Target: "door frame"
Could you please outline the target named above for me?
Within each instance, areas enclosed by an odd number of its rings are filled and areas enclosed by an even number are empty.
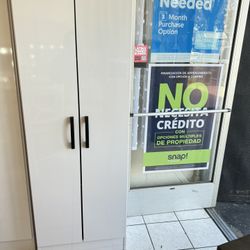
[[[130,180],[129,183],[128,201],[127,210],[127,215],[132,216],[157,213],[176,211],[191,209],[207,208],[216,206],[217,197],[218,193],[223,163],[228,133],[231,115],[230,111],[229,113],[223,114],[221,119],[220,130],[217,146],[213,178],[212,182],[208,183],[190,184],[159,187],[148,188],[130,189]],[[227,85],[223,109],[224,108],[232,109],[240,60],[247,19],[250,0],[241,0],[239,4],[236,22],[234,38],[232,45],[231,55],[228,72]]]

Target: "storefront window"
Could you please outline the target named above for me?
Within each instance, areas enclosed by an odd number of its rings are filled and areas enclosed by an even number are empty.
[[[133,115],[132,124],[132,147],[131,188],[160,186],[208,182],[212,181],[216,151],[216,146],[219,134],[220,120],[223,113],[223,103],[226,92],[227,78],[231,51],[234,35],[235,23],[238,5],[238,0],[224,0],[220,1],[208,0],[200,1],[190,0],[177,1],[171,0],[136,0],[135,58],[134,81],[132,111]],[[174,114],[155,115],[160,112],[178,112]]]

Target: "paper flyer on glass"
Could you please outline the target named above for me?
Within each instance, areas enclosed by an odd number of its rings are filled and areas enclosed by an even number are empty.
[[[167,115],[159,115],[146,118],[144,150],[144,172],[174,170],[180,170],[207,169],[210,161],[214,126],[214,113],[199,113],[201,114]],[[214,65],[210,64],[206,65],[164,64],[151,64],[149,67],[147,109],[147,113],[162,112],[195,111],[201,111],[212,110],[217,109],[218,95],[221,78],[222,65]]]
[[[153,7],[152,37],[151,60],[152,63],[157,62],[188,62],[192,61],[195,62],[217,63],[219,59],[222,42],[225,23],[225,18],[228,1],[226,0],[154,0]]]

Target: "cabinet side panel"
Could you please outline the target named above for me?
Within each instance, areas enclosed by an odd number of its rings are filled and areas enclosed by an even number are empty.
[[[0,248],[1,250],[7,241],[15,241],[32,239],[31,222],[29,199],[27,189],[26,167],[24,155],[24,150],[22,140],[22,134],[19,110],[19,106],[15,76],[13,65],[13,59],[11,39],[7,2],[6,0],[0,0],[0,84],[0,112],[1,116],[0,121]]]

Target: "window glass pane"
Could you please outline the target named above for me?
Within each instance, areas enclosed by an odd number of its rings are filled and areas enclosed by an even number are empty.
[[[201,111],[222,109],[225,94],[227,77],[233,40],[238,4],[238,0],[224,0],[220,1],[210,0],[199,1],[189,0],[178,1],[164,0],[136,0],[135,54],[135,62],[132,113],[187,111]],[[131,188],[147,187],[207,182],[212,181],[214,164],[221,114],[191,114],[168,116],[132,117],[132,128]]]

